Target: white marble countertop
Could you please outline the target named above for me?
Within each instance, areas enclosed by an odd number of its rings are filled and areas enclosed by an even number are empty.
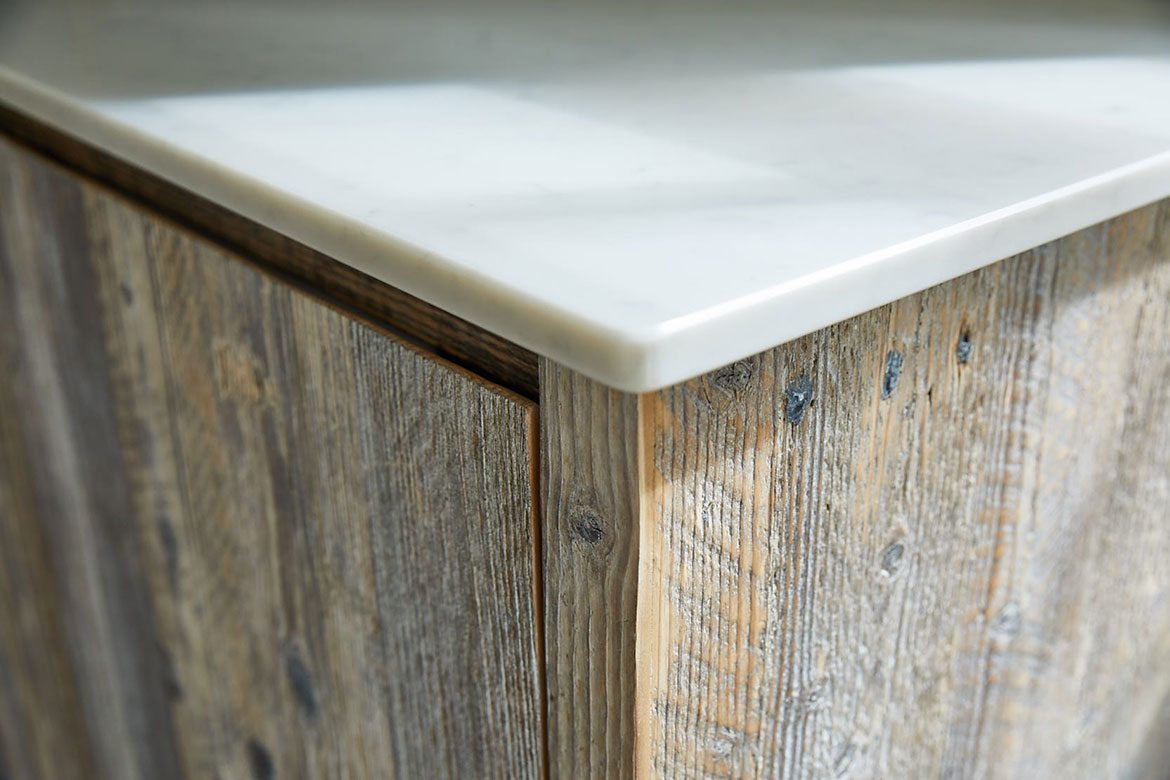
[[[221,2],[0,2],[0,100],[501,335],[625,391],[647,391],[688,378],[1170,194],[1170,4],[900,2],[872,12],[870,4],[837,2],[815,13],[771,3],[624,2],[330,3]]]

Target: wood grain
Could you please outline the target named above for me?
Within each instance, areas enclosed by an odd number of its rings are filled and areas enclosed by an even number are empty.
[[[128,477],[118,455],[106,358],[101,347],[101,314],[96,305],[92,268],[80,261],[88,251],[78,230],[58,229],[82,224],[86,214],[80,190],[63,175],[49,175],[0,141],[0,429],[0,697],[0,739],[8,777],[162,777],[176,774],[171,722],[161,683],[164,673],[152,638],[155,631],[137,537],[125,532],[131,505]]]
[[[640,397],[641,532],[637,608],[637,771],[644,777],[1120,777],[1131,771],[1170,688],[1170,414],[1170,206],[1151,206],[892,304],[682,385]]]
[[[554,777],[631,778],[634,740],[635,625],[638,549],[637,398],[609,389],[552,362],[541,361],[541,405],[546,653],[548,682],[550,775]]]
[[[285,281],[310,287],[316,296],[330,298],[359,311],[402,337],[495,383],[533,400],[538,397],[536,354],[310,248],[62,132],[26,116],[0,103],[0,133],[7,136],[108,187],[225,247],[230,252],[282,277]]]
[[[539,777],[542,772],[542,698],[538,637],[534,478],[536,408],[531,402],[438,361],[254,269],[245,263],[16,148],[0,141],[0,356],[7,378],[0,386],[0,743],[5,777]]]

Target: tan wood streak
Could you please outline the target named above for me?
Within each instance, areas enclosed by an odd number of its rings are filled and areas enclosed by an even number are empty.
[[[638,558],[636,457],[636,398],[602,386],[554,363],[541,361],[541,407],[544,526],[546,650],[548,680],[550,772],[553,777],[627,778],[632,776],[635,615]]]
[[[638,767],[640,776],[716,777],[1065,776],[1120,776],[1135,755],[1170,685],[1170,578],[1163,563],[1170,554],[1165,508],[1170,497],[1170,260],[1166,243],[1169,208],[1149,207],[894,303],[693,381],[640,398],[642,527],[638,604]],[[810,379],[814,399],[795,423],[788,420],[788,394],[802,375]]]
[[[27,317],[2,340],[3,358],[43,371],[44,387],[66,389],[56,407],[18,374],[4,389],[19,392],[22,403],[1,408],[0,491],[6,531],[34,540],[43,524],[57,530],[43,571],[35,556],[0,580],[0,615],[23,608],[35,583],[38,615],[0,626],[0,653],[21,652],[27,696],[0,686],[0,754],[12,776],[233,776],[540,777],[543,697],[539,679],[533,485],[536,405],[453,368],[279,282],[220,250],[2,141],[0,167],[11,198],[0,204],[0,238],[27,237],[27,218],[8,214],[31,202],[40,225],[32,242],[0,256],[4,295],[20,300]],[[100,490],[98,473],[81,468],[71,482],[56,477],[60,467],[21,446],[54,430],[48,413],[62,413],[65,433],[108,427],[104,451],[86,437],[71,442],[82,460],[104,459],[109,483],[119,485],[127,503],[113,515],[108,505],[87,516],[66,506],[58,522],[24,497],[21,473],[40,472],[49,493],[80,501]],[[53,587],[78,588],[83,576],[107,582],[112,564],[139,572],[114,591],[96,589],[87,601],[55,598]],[[31,292],[64,284],[99,316],[80,331],[73,312]],[[72,235],[70,250],[51,257],[40,240]],[[33,199],[42,186],[70,193],[75,209],[57,209],[67,198]],[[82,700],[83,725],[63,718],[73,695]],[[97,630],[88,643],[74,642],[75,620]],[[138,655],[143,668],[119,666],[116,650]],[[107,603],[116,594],[137,598],[135,612]],[[102,355],[98,363],[70,363],[71,351]],[[127,685],[156,706],[134,710]],[[77,387],[106,387],[105,394],[69,394]],[[64,625],[65,639],[35,625]],[[99,716],[96,695],[114,693]],[[25,762],[29,745],[49,745]],[[63,750],[76,748],[72,770]]]

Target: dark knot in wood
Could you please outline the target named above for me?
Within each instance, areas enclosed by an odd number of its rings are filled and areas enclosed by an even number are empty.
[[[573,509],[568,517],[572,528],[577,537],[590,545],[596,546],[601,542],[604,536],[603,523],[602,519],[596,511],[588,507],[580,506]]]
[[[972,356],[973,352],[973,345],[969,339],[969,334],[964,332],[960,337],[957,343],[955,352],[957,360],[960,364],[964,364],[968,362]]]
[[[813,398],[813,385],[808,375],[802,375],[788,385],[786,396],[786,418],[789,423],[796,425],[802,421],[805,410]]]
[[[890,350],[887,355],[885,374],[883,378],[881,394],[881,398],[885,399],[889,398],[896,388],[902,371],[903,363],[903,357],[901,353],[895,350]]]

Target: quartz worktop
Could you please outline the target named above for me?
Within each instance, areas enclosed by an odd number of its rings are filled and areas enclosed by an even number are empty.
[[[771,3],[284,3],[232,0],[217,2],[0,4],[0,104],[8,105],[509,339],[624,391],[647,391],[674,383],[1170,195],[1170,4],[895,3],[878,11],[863,3],[831,3],[813,11]]]

